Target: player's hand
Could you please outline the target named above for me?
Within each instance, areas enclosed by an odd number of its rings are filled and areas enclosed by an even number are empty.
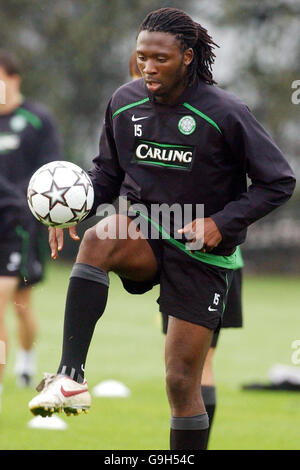
[[[178,233],[184,234],[185,238],[188,240],[191,251],[199,250],[203,252],[209,252],[217,246],[222,240],[222,236],[217,226],[212,218],[208,217],[203,219],[196,219],[191,222],[181,229],[178,230]],[[198,249],[197,245],[200,247]]]
[[[52,259],[56,260],[58,257],[58,252],[62,250],[63,249],[64,237],[64,233],[63,229],[49,227],[49,243],[51,251],[51,255]],[[75,241],[79,241],[80,239],[77,233],[76,226],[75,226],[68,228],[70,238],[71,238]]]

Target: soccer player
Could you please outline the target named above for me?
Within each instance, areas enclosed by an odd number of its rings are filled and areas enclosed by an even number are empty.
[[[117,273],[128,291],[137,294],[151,289],[154,284],[160,283],[160,310],[169,316],[165,347],[166,385],[171,412],[170,433],[170,449],[175,450],[205,449],[209,424],[200,389],[202,368],[215,331],[219,329],[233,270],[236,265],[236,249],[245,239],[248,226],[288,200],[292,194],[295,186],[294,174],[279,149],[241,101],[215,85],[211,69],[214,58],[212,39],[201,25],[196,23],[183,11],[171,8],[164,8],[149,13],[139,28],[136,47],[138,64],[143,78],[124,85],[117,90],[109,102],[100,140],[100,149],[90,173],[95,191],[94,213],[100,204],[112,202],[118,195],[126,197],[130,205],[128,213],[113,214],[85,232],[70,279],[66,302],[62,358],[56,375],[47,375],[40,385],[40,393],[30,401],[29,408],[35,414],[47,415],[62,409],[73,412],[90,408],[91,399],[84,375],[86,358],[95,326],[105,309],[109,287],[109,271]],[[192,209],[184,224],[178,227],[176,217],[171,219],[169,234],[165,229],[165,220],[157,221],[152,215],[159,204],[169,208],[176,203],[184,212]],[[49,236],[52,258],[56,259],[63,245],[63,230],[51,228]],[[139,223],[140,237],[134,236],[132,226]],[[68,230],[72,239],[78,239],[75,227]],[[197,212],[199,203],[204,205],[204,217]],[[151,227],[151,236],[147,238],[146,228]],[[247,174],[252,182],[247,189]],[[195,248],[200,241],[202,249]]]
[[[26,202],[26,193],[28,182],[34,171],[47,162],[61,159],[60,144],[55,124],[48,111],[42,106],[24,98],[21,91],[21,74],[20,65],[14,55],[4,50],[0,50],[0,80],[5,93],[5,102],[0,104],[0,175],[7,181],[17,186],[23,195],[26,211],[30,212]],[[8,301],[12,301],[18,318],[18,329],[19,347],[15,367],[17,382],[20,386],[26,386],[31,384],[36,365],[36,355],[34,345],[37,334],[37,321],[33,311],[32,298],[32,287],[43,278],[43,260],[47,237],[45,237],[47,230],[30,215],[31,224],[18,233],[24,239],[21,247],[19,241],[7,234],[1,244],[0,269],[0,290],[1,306],[0,311],[1,335],[6,337],[4,322],[5,307]],[[2,382],[3,366],[0,366],[0,382]],[[18,286],[13,280],[18,276]],[[7,289],[7,281],[12,285]],[[15,211],[12,205],[11,212]]]
[[[233,273],[232,282],[228,292],[226,306],[223,313],[222,326],[224,328],[234,327],[237,328],[242,326],[242,270],[244,263],[239,245],[236,250],[237,257],[236,268]],[[211,344],[204,363],[203,367],[201,385],[201,391],[203,400],[209,419],[209,429],[207,439],[207,446],[210,435],[216,409],[217,399],[216,387],[213,369],[213,361],[215,352],[219,338],[220,330],[214,332]],[[141,78],[141,73],[137,65],[136,53],[135,49],[130,56],[129,65],[129,72],[132,79],[135,80]],[[168,319],[168,314],[162,312],[162,332],[167,335]]]

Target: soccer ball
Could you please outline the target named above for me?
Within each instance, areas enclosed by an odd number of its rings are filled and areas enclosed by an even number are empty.
[[[90,211],[92,207],[94,199],[94,190],[90,179],[86,172],[76,165],[67,161],[53,161],[44,165],[35,172],[31,178],[28,186],[27,197],[29,207],[33,215],[43,224],[51,227],[62,228],[70,227],[75,225],[86,217]]]

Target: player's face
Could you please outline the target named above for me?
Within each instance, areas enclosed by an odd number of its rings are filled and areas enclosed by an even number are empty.
[[[14,95],[19,93],[20,87],[20,80],[21,82],[19,75],[8,75],[4,68],[0,66],[0,80],[5,86],[5,91],[6,97],[8,100],[14,97]]]
[[[190,48],[183,52],[179,42],[173,34],[161,32],[150,32],[145,30],[140,33],[137,39],[137,63],[143,78],[149,91],[153,94],[158,102],[169,103],[175,102],[178,97],[182,92],[186,85],[186,76],[187,68],[193,58],[193,50]]]

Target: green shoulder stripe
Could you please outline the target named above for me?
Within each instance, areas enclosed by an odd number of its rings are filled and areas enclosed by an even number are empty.
[[[124,111],[133,107],[138,106],[149,101],[149,97],[146,98],[136,102],[131,103],[120,108],[116,111],[114,113],[112,117],[113,119],[119,114]]]
[[[182,104],[188,109],[196,114],[207,121],[208,122],[218,130],[218,132],[222,133],[221,130],[215,121],[214,121],[209,117],[207,115],[203,113],[199,110],[195,108],[188,103],[187,104],[186,102]]]
[[[23,116],[35,129],[40,129],[42,126],[43,125],[41,119],[37,116],[31,112],[26,109],[22,108],[18,108],[16,111],[16,114],[19,115]]]

